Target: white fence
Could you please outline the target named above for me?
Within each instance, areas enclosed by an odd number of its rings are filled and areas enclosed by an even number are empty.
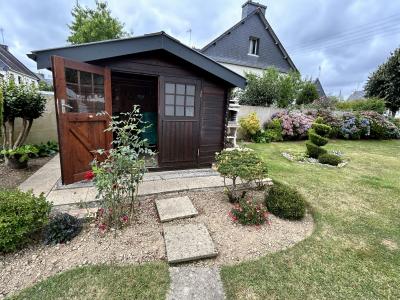
[[[274,107],[252,106],[242,105],[241,107],[240,105],[240,110],[238,115],[238,119],[242,118],[253,112],[255,112],[260,120],[261,126],[266,122],[270,121],[273,114],[277,112],[283,111],[285,109],[282,109]]]

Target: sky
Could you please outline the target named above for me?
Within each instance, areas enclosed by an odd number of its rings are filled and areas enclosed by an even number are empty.
[[[327,94],[336,96],[340,94],[346,98],[353,90],[362,89],[369,75],[379,64],[383,63],[394,49],[400,46],[400,0],[260,0],[259,2],[267,6],[266,17],[303,77],[314,79],[319,76]],[[163,30],[186,44],[200,48],[239,21],[241,17],[241,6],[245,0],[134,0],[108,0],[113,15],[125,24],[125,30],[137,35]],[[72,21],[71,10],[76,1],[58,0],[0,0],[0,28],[3,28],[4,41],[9,47],[11,52],[32,70],[36,71],[36,64],[25,55],[30,51],[67,45],[66,39],[69,33],[67,25]],[[94,0],[79,0],[80,5],[94,6]],[[4,42],[0,33],[0,43]]]

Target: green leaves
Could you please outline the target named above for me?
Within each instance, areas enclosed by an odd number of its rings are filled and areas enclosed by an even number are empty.
[[[13,149],[4,149],[0,151],[0,154],[4,155],[4,156],[16,159],[18,159],[21,163],[28,160],[31,155],[35,155],[39,152],[37,148],[35,146],[31,145],[26,145]]]
[[[80,6],[79,3],[76,4],[71,13],[74,19],[72,24],[68,25],[71,33],[67,40],[69,42],[73,44],[78,44],[98,41],[121,38],[122,37],[127,37],[129,34],[123,31],[124,24],[119,21],[118,19],[111,16],[111,12],[107,5],[107,2],[104,2],[96,0],[96,8],[92,9]]]
[[[400,108],[400,48],[398,48],[392,54],[385,63],[379,66],[377,70],[370,75],[367,82],[365,86],[365,92],[368,97],[376,97],[383,98],[385,101],[386,107],[391,110],[393,116]]]

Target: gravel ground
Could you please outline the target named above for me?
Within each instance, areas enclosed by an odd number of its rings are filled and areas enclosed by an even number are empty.
[[[45,157],[41,158],[37,158],[29,160],[27,169],[15,170],[11,169],[5,165],[4,161],[0,161],[0,188],[12,188],[16,187],[23,182],[30,176],[51,159],[53,157]]]
[[[0,299],[8,294],[29,286],[54,274],[78,266],[90,264],[132,264],[165,259],[165,248],[162,233],[162,226],[159,221],[154,202],[157,197],[172,197],[178,195],[188,195],[199,212],[199,216],[189,219],[172,221],[171,224],[196,223],[204,223],[208,229],[219,253],[217,258],[200,261],[187,265],[219,265],[232,264],[245,260],[252,259],[270,252],[274,252],[289,247],[302,240],[311,234],[313,229],[313,220],[309,214],[303,221],[295,222],[283,221],[271,215],[271,225],[245,227],[234,223],[228,215],[231,206],[222,191],[204,191],[180,193],[169,195],[147,197],[141,201],[136,220],[127,228],[118,232],[111,232],[102,237],[98,236],[98,231],[90,225],[77,237],[68,244],[50,246],[34,245],[12,254],[0,255]]]

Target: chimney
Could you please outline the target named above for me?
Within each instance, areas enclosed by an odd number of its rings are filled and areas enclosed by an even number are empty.
[[[265,12],[267,8],[267,6],[261,4],[253,1],[249,0],[242,5],[242,19],[246,18],[247,16],[256,10],[259,9],[265,17]]]
[[[3,44],[0,44],[0,47],[6,50],[7,52],[8,50],[8,46]]]

